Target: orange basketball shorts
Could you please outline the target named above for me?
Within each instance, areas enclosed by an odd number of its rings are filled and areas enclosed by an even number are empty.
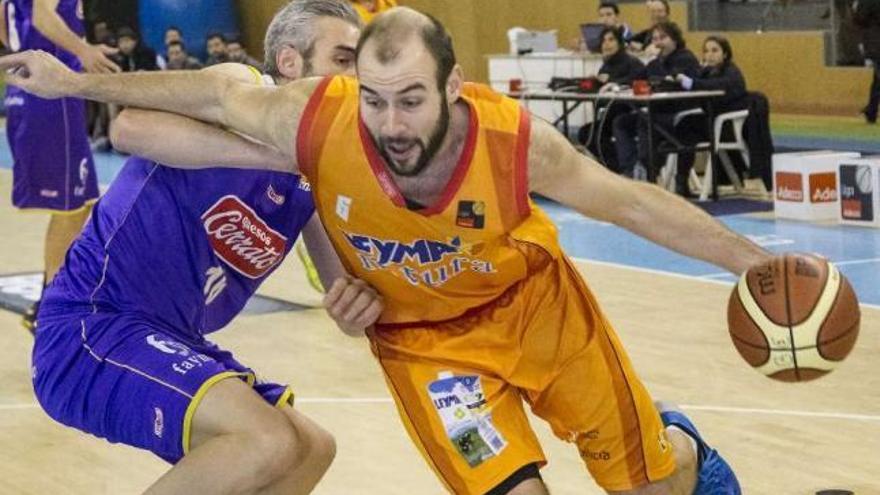
[[[672,451],[654,403],[637,376],[621,344],[583,280],[567,260],[552,261],[512,287],[490,305],[465,316],[443,323],[379,326],[370,333],[372,349],[378,359],[408,433],[438,477],[453,494],[483,494],[529,463],[546,464],[545,457],[525,414],[524,403],[550,424],[557,437],[576,445],[592,476],[603,489],[615,491],[631,489],[669,476],[676,469]]]

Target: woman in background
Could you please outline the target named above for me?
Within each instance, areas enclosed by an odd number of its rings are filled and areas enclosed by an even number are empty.
[[[628,52],[622,30],[612,26],[606,26],[600,34],[603,63],[598,72],[596,78],[603,85],[601,91],[617,90],[622,86],[630,86],[635,79],[645,79],[645,66],[642,61]],[[625,107],[617,105],[600,105],[596,103],[596,118],[593,124],[587,124],[579,130],[579,141],[585,146],[597,157],[600,162],[613,171],[618,172],[617,158],[612,141],[611,123],[617,115],[627,111]],[[592,129],[594,124],[598,125],[597,129]]]
[[[714,116],[747,108],[748,98],[745,79],[742,73],[733,61],[732,49],[729,41],[722,36],[710,35],[703,42],[703,65],[698,75],[692,78],[684,74],[677,74],[676,79],[684,90],[723,90],[725,95],[712,103]],[[692,144],[709,140],[709,133],[705,115],[696,115],[684,118],[674,130],[684,143]],[[694,162],[694,152],[680,154],[676,178],[676,192],[686,197],[691,195],[688,185],[688,177]]]

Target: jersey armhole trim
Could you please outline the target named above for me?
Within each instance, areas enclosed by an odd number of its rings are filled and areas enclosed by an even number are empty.
[[[317,147],[312,141],[312,128],[321,103],[328,86],[333,79],[333,76],[327,76],[317,86],[308,101],[300,119],[295,146],[297,153],[296,161],[300,172],[312,183],[316,182],[315,172],[314,168],[316,164],[312,162],[313,158],[309,152]]]

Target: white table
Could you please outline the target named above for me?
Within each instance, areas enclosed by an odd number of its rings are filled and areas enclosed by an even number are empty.
[[[603,62],[601,55],[588,53],[559,52],[555,53],[518,55],[503,54],[487,55],[490,85],[496,92],[507,93],[510,89],[510,79],[518,79],[522,81],[524,90],[546,90],[552,77],[590,77],[597,73]],[[532,113],[552,122],[562,117],[564,111],[560,102],[552,101],[527,101],[523,103]],[[579,126],[592,121],[592,106],[581,106],[567,116],[571,126]]]
[[[694,148],[685,145],[664,128],[653,125],[651,105],[661,102],[689,100],[701,100],[706,102],[708,132],[710,145],[708,151],[714,155],[714,114],[711,101],[725,95],[723,90],[708,90],[665,92],[658,92],[645,95],[636,95],[630,90],[617,92],[591,93],[559,92],[544,90],[540,91],[526,91],[514,93],[506,92],[507,96],[524,101],[533,101],[554,102],[562,106],[562,112],[554,119],[548,120],[556,126],[562,125],[564,133],[568,134],[571,123],[568,117],[586,102],[606,102],[617,101],[626,103],[634,108],[645,108],[642,114],[647,121],[649,131],[647,135],[648,164],[648,180],[654,182],[656,171],[653,166],[655,150],[654,141],[654,132],[658,133],[680,150]],[[713,199],[717,199],[717,173],[713,173]]]

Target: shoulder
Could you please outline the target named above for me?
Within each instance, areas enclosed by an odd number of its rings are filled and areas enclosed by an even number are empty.
[[[222,75],[243,83],[262,84],[262,75],[254,68],[248,65],[236,63],[223,63],[212,65],[202,70]]]

